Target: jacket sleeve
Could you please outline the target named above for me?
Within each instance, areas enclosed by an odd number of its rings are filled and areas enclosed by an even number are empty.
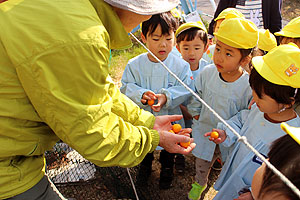
[[[81,42],[83,43],[65,44],[57,45],[42,52],[38,53],[16,68],[20,81],[26,92],[36,111],[43,120],[56,134],[61,139],[75,149],[86,158],[97,165],[102,166],[117,166],[128,167],[136,165],[142,161],[146,154],[154,150],[159,142],[159,133],[152,129],[156,118],[150,113],[141,109],[128,98],[120,92],[116,85],[113,84],[108,73],[108,62],[109,50],[106,45],[99,43],[93,43]]]
[[[141,102],[142,95],[147,91],[149,91],[149,89],[147,89],[140,87],[137,80],[135,79],[139,76],[136,74],[135,74],[130,63],[128,63],[124,70],[121,82],[122,82],[122,87],[121,85],[120,91],[128,97],[137,104],[140,108],[144,108],[149,105],[143,105]]]
[[[158,93],[165,94],[167,98],[167,101],[165,105],[165,108],[170,109],[177,107],[185,101],[191,94],[180,82],[176,80],[173,86],[166,88],[162,88],[162,89],[158,91]],[[181,68],[180,69],[180,73],[179,71],[176,73],[174,74],[177,74],[179,79],[183,81],[188,87],[192,87],[192,73],[188,64],[187,63]],[[168,76],[172,76],[171,74]]]
[[[244,124],[248,117],[250,110],[246,109],[239,112],[231,118],[230,119],[226,121],[236,132],[240,134]],[[224,124],[220,122],[219,122],[217,126],[217,129],[220,129],[225,131],[227,136],[226,140],[222,143],[223,146],[228,147],[232,146],[237,140],[237,136]]]

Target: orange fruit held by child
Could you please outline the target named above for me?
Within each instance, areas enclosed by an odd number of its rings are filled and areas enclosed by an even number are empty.
[[[153,99],[149,99],[151,100],[148,100],[148,105],[151,106],[153,105],[155,101]]]
[[[215,131],[211,132],[211,133],[210,137],[216,139],[219,137],[219,133]]]

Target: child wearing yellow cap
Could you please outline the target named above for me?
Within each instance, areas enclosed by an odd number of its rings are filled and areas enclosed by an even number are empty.
[[[216,46],[213,59],[215,63],[204,68],[195,79],[195,92],[206,102],[223,118],[228,119],[241,110],[247,108],[252,97],[252,93],[248,82],[249,74],[241,67],[249,63],[250,59],[249,55],[257,43],[258,37],[258,31],[255,25],[250,21],[243,18],[228,18],[226,18],[221,24],[216,36],[217,37]],[[188,104],[188,110],[194,118],[192,127],[194,140],[197,145],[192,154],[196,157],[196,172],[195,181],[189,194],[189,199],[199,199],[206,186],[211,166],[220,155],[219,147],[204,137],[205,133],[215,128],[219,120],[204,106],[194,97]],[[232,32],[233,29],[237,31]]]
[[[295,18],[288,23],[281,31],[275,33],[276,36],[280,36],[280,40],[279,38],[280,44],[287,44],[290,42],[292,42],[298,45],[299,49],[300,47],[300,16],[296,18]]]
[[[282,172],[284,176],[288,178],[297,188],[300,188],[300,182],[298,170],[300,169],[300,142],[300,128],[292,127],[287,127],[288,130],[284,129],[289,135],[285,135],[273,142],[270,148],[270,152],[268,154],[268,158],[271,164],[277,169]],[[252,184],[252,188],[251,192],[254,199],[300,199],[288,186],[263,163],[256,171],[253,177]]]
[[[264,55],[272,49],[276,47],[277,45],[277,41],[274,35],[267,29],[259,29],[259,39],[257,47],[254,50],[252,54],[253,57],[258,56],[262,56]],[[245,67],[244,68],[249,74],[252,68],[251,63]]]
[[[208,46],[208,38],[207,31],[204,25],[201,21],[196,22],[190,22],[182,24],[175,32],[176,42],[176,46],[177,50],[181,53],[181,57],[187,62],[189,63],[191,71],[192,71],[193,77],[197,77],[198,74],[202,71],[204,67],[209,63],[202,58],[203,53],[207,50]],[[188,113],[186,106],[188,101],[185,101],[180,107],[182,112],[185,123],[185,128],[191,128],[192,124],[192,117],[190,113]],[[182,173],[185,167],[185,161],[183,155],[179,154],[175,158],[175,168],[177,172]]]
[[[251,72],[249,82],[253,91],[253,98],[256,104],[252,105],[251,110],[245,110],[241,111],[226,122],[238,132],[242,136],[246,137],[248,142],[260,153],[267,156],[269,149],[269,144],[284,134],[280,128],[280,123],[285,122],[296,127],[300,127],[300,118],[293,109],[292,105],[300,101],[300,91],[298,91],[300,87],[300,49],[295,45],[287,45],[281,45],[273,49],[264,56],[257,56],[252,59],[253,68]],[[214,199],[231,200],[237,198],[241,195],[251,197],[250,188],[253,176],[257,168],[261,166],[262,162],[257,156],[244,145],[237,141],[236,135],[226,126],[222,123],[218,123],[217,129],[213,129],[219,133],[218,139],[209,138],[214,142],[230,149],[230,153],[223,167],[220,175],[214,186],[218,193]],[[207,137],[211,135],[211,132],[205,134]]]
[[[291,42],[295,43],[300,49],[300,16],[296,18],[295,18],[288,23],[280,32],[276,32],[275,35],[280,37],[279,42],[280,40],[280,44],[289,44],[287,43]],[[299,116],[300,114],[300,103],[294,105],[294,108],[298,114]]]
[[[225,20],[225,18],[229,13],[231,16],[231,18],[244,18],[244,16],[241,12],[234,8],[228,8],[224,10],[217,16],[218,17],[214,19],[215,21],[213,28],[213,32],[217,32],[219,28],[221,23]],[[215,48],[215,44],[213,44],[212,38],[211,41],[209,43],[209,47],[205,53],[204,52],[203,58],[210,64],[214,63],[213,62],[213,53]]]

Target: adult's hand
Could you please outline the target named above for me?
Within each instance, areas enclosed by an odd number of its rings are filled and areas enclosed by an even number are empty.
[[[180,115],[164,115],[160,116],[156,116],[156,117],[155,123],[153,129],[157,130],[158,131],[168,131],[172,129],[172,125],[171,122],[179,121],[184,116]]]
[[[195,147],[196,145],[197,144],[193,143],[193,138],[190,138],[187,133],[191,133],[192,129],[183,129],[183,131],[179,134],[175,134],[168,131],[172,129],[172,125],[171,122],[177,121],[181,119],[183,115],[166,115],[162,116],[157,116],[156,119],[153,129],[158,130],[160,135],[160,139],[159,146],[163,147],[166,150],[171,153],[189,154]],[[185,143],[190,142],[191,143],[187,148],[181,147],[178,143],[182,142]]]
[[[185,132],[185,135],[184,133],[180,134],[176,134],[166,131],[161,131],[159,132],[160,138],[159,146],[163,147],[165,150],[171,153],[178,153],[187,155],[188,154],[195,148],[196,144],[192,142],[195,141],[186,134],[187,133],[189,133],[193,130],[189,128],[187,129],[183,129],[183,132]],[[190,143],[190,145],[186,148],[180,146],[179,144],[180,142],[185,143],[191,142]]]

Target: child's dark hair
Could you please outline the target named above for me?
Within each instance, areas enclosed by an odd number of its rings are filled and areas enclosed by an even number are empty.
[[[300,145],[288,135],[286,135],[281,137],[273,142],[269,153],[268,154],[269,160],[271,164],[272,164],[280,171],[298,188],[300,188]],[[261,198],[265,195],[271,192],[278,193],[278,196],[282,196],[291,199],[299,199],[297,195],[276,175],[266,166],[264,173],[261,187],[259,193],[258,197]]]
[[[279,85],[270,82],[265,79],[258,73],[254,67],[252,68],[250,75],[249,82],[251,87],[255,92],[258,96],[260,98],[262,98],[262,95],[265,94],[269,96],[277,102],[277,103],[286,104],[292,105],[293,100],[295,100],[295,103],[300,101],[300,92],[297,92],[296,97],[295,94],[296,89],[289,86]],[[295,99],[291,98],[294,97]]]
[[[239,49],[240,53],[241,53],[242,57],[240,60],[240,61],[249,55],[252,54],[254,48],[249,48],[251,49]]]
[[[208,41],[208,35],[205,31],[200,29],[196,27],[195,27],[188,29],[179,34],[176,38],[177,45],[178,44],[182,41],[191,41],[198,37],[202,40],[205,46],[207,45]]]
[[[147,39],[147,34],[151,35],[152,34],[153,34],[156,29],[158,25],[160,25],[162,30],[162,35],[169,35],[171,31],[175,32],[177,30],[178,26],[178,20],[170,13],[172,12],[165,12],[163,13],[157,14],[152,16],[149,20],[143,22],[142,25],[142,33]]]

